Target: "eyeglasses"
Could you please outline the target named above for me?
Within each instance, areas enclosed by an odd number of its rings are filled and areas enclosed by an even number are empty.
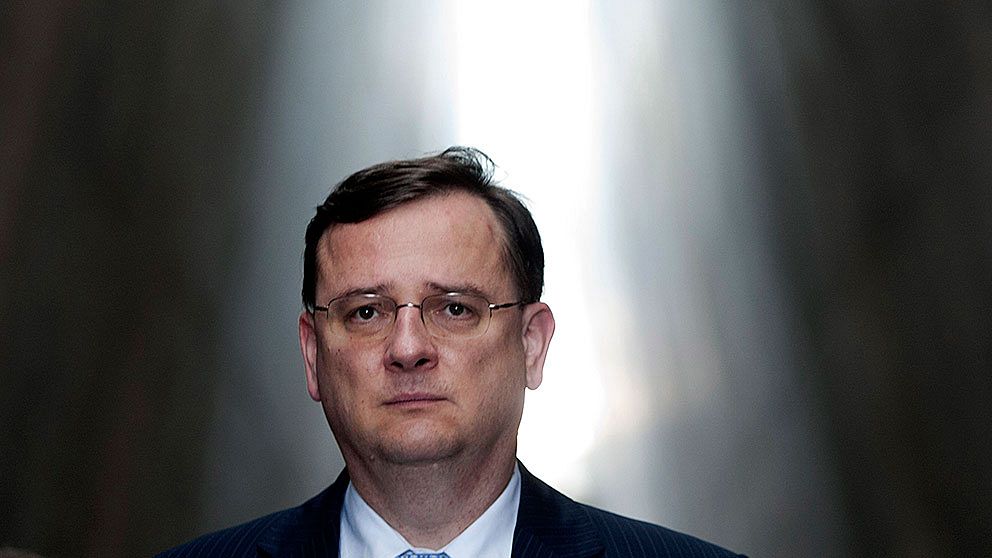
[[[400,308],[418,308],[420,312],[422,321],[430,335],[441,338],[474,338],[482,335],[488,330],[493,311],[525,304],[524,301],[494,304],[480,296],[461,293],[444,293],[425,297],[419,305],[412,302],[400,304],[390,297],[376,294],[363,294],[349,295],[333,299],[325,306],[315,306],[314,311],[326,311],[331,332],[335,335],[352,338],[367,339],[381,339],[387,337],[391,332]]]

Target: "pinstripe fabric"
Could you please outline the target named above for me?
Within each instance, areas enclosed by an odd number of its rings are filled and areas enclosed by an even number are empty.
[[[522,481],[521,500],[514,537],[512,558],[546,558],[553,557],[586,558],[598,557],[611,558],[730,558],[738,555],[699,539],[652,524],[631,519],[572,501],[532,475],[521,465]]]
[[[572,501],[530,474],[521,464],[521,497],[513,543],[512,558],[727,558],[740,556],[706,542],[656,525],[623,517]],[[341,507],[349,479],[345,470],[328,489],[300,506],[272,514],[241,525],[206,535],[160,554],[155,558],[198,558],[213,557],[236,558],[271,557],[286,558],[337,558]]]

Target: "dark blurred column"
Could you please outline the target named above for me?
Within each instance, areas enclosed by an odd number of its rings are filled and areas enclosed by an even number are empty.
[[[783,183],[775,194],[781,221],[781,239],[812,341],[811,377],[826,404],[846,502],[860,556],[992,556],[992,422],[988,408],[992,393],[992,156],[992,12],[986,2],[780,2],[775,2],[793,116],[800,139],[801,178],[795,183]]]
[[[217,321],[218,309],[232,280],[229,263],[242,249],[239,234],[245,201],[241,193],[259,97],[264,53],[274,16],[256,2],[216,4],[201,2],[121,4],[16,2],[2,10],[0,116],[2,144],[2,211],[0,215],[0,490],[0,543],[60,556],[139,556],[176,542],[196,525],[201,454],[219,357],[214,345],[224,324]]]

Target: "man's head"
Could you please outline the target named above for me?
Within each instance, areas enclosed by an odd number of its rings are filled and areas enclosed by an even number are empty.
[[[315,288],[320,272],[317,255],[317,246],[324,233],[338,224],[362,222],[391,209],[419,199],[456,192],[464,192],[482,199],[493,212],[501,228],[501,255],[513,275],[520,299],[530,302],[539,301],[543,288],[544,255],[539,232],[530,213],[513,192],[493,183],[493,163],[483,152],[470,148],[452,147],[439,154],[412,160],[393,161],[375,165],[352,174],[338,185],[317,209],[306,230],[302,297],[304,307],[312,312],[315,303]]]
[[[555,324],[549,308],[539,301],[543,260],[539,236],[528,211],[511,193],[490,183],[491,162],[476,150],[452,149],[434,157],[378,165],[352,175],[332,192],[308,228],[304,310],[300,317],[300,336],[310,396],[320,403],[352,473],[386,463],[420,465],[454,459],[462,463],[512,460],[525,391],[541,383],[544,359]],[[475,304],[448,294],[459,293],[484,302]]]

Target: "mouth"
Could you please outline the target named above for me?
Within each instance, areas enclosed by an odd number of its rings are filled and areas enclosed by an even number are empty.
[[[417,393],[406,393],[398,395],[386,401],[384,405],[391,406],[413,406],[434,403],[444,401],[444,397],[432,394],[415,392]]]

